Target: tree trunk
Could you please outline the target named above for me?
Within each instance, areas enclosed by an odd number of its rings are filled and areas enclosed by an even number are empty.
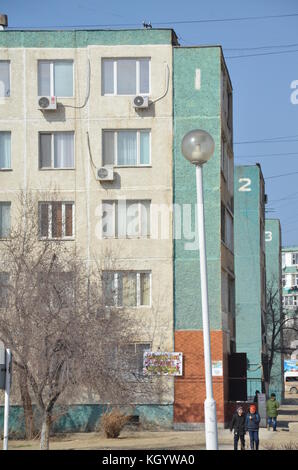
[[[20,391],[23,406],[25,423],[25,436],[27,440],[33,439],[34,432],[33,411],[31,398],[28,387],[28,383],[26,373],[24,370],[20,369],[18,374]]]
[[[40,445],[40,449],[43,450],[49,450],[49,442],[51,423],[51,417],[49,414],[45,413],[43,417],[42,427],[41,432]]]

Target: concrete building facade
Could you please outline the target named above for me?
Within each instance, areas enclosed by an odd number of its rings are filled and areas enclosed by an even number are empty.
[[[235,166],[235,263],[236,285],[236,342],[237,352],[247,352],[247,393],[248,399],[252,398],[256,390],[268,392],[268,381],[266,375],[267,349],[266,340],[266,293],[265,238],[265,202],[264,181],[260,166],[247,166]]]
[[[173,31],[153,29],[120,31],[0,31],[0,78],[1,86],[0,141],[0,237],[5,238],[16,216],[16,203],[20,190],[39,194],[40,237],[59,238],[76,247],[81,257],[91,263],[93,259],[104,259],[106,251],[112,251],[116,264],[114,282],[126,273],[133,275],[137,301],[130,311],[143,326],[138,343],[140,350],[182,351],[184,355],[184,376],[178,379],[168,378],[168,391],[162,399],[135,404],[137,412],[145,419],[167,424],[198,423],[203,421],[204,382],[198,245],[188,234],[195,228],[195,172],[181,156],[180,145],[184,133],[194,128],[201,128],[211,132],[216,144],[215,154],[204,168],[208,275],[213,357],[221,371],[215,379],[215,397],[218,403],[218,418],[221,423],[225,423],[228,394],[227,356],[235,350],[233,214],[233,155],[232,88],[220,46],[181,48]],[[98,404],[92,403],[73,403],[70,421],[83,429]],[[139,225],[136,233],[129,232],[118,201],[138,204]],[[192,225],[179,237],[178,217],[172,203],[181,208],[190,203]],[[56,111],[40,111],[37,97],[56,95],[58,105]],[[113,166],[114,178],[111,182],[99,182],[96,176],[97,168]],[[148,96],[152,104],[144,109],[136,109],[131,102],[136,95]],[[167,217],[154,236],[156,218],[165,207]],[[51,195],[59,195],[58,207],[52,204]],[[64,417],[64,428],[69,425]]]
[[[277,219],[266,219],[265,224],[265,240],[266,262],[266,277],[267,299],[267,323],[266,321],[267,330],[268,349],[271,349],[271,339],[275,329],[279,329],[282,313],[282,287],[281,278],[282,274],[281,261],[281,232],[280,221]],[[275,393],[278,401],[282,401],[284,397],[283,360],[283,354],[279,351],[274,351],[271,369],[269,385],[269,393]],[[282,348],[282,336],[279,332],[274,342],[273,350],[277,348]],[[272,355],[269,350],[269,357]]]

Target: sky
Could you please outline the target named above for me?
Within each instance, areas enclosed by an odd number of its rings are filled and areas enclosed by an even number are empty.
[[[222,45],[233,86],[234,148],[235,164],[252,164],[259,162],[262,167],[268,198],[266,209],[268,218],[279,218],[282,226],[282,245],[298,245],[298,92],[296,105],[291,102],[292,91],[291,84],[297,80],[298,89],[298,0],[223,0],[186,0],[182,1],[170,0],[110,0],[106,2],[99,0],[0,0],[0,11],[8,15],[9,27],[16,28],[30,27],[35,28],[76,27],[108,25],[109,28],[142,27],[143,20],[152,23],[153,27],[172,27],[177,33],[181,46],[215,44]],[[238,20],[233,19],[266,16],[262,19]],[[201,21],[196,23],[183,23],[183,21]],[[231,21],[213,21],[227,19]]]

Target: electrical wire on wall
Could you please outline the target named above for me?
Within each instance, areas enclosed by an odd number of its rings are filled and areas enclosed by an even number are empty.
[[[168,63],[165,62],[165,91],[162,95],[157,98],[153,100],[151,100],[150,104],[154,103],[160,100],[166,96],[168,92],[169,88],[169,86],[170,72]]]
[[[81,109],[85,107],[89,99],[90,95],[90,89],[91,71],[91,67],[90,60],[88,57],[87,74],[87,83],[86,96],[83,104],[79,106],[69,105],[64,105],[64,107],[66,107],[76,109]]]

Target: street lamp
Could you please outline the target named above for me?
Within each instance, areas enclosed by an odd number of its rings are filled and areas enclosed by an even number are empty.
[[[198,221],[200,261],[201,289],[202,313],[203,329],[205,373],[206,397],[204,404],[205,419],[206,450],[218,450],[218,445],[217,428],[216,403],[213,397],[211,352],[208,298],[207,269],[205,239],[204,213],[203,196],[203,188],[202,167],[210,158],[214,152],[215,145],[213,139],[210,134],[202,130],[192,130],[185,135],[182,141],[181,149],[184,157],[196,166],[197,211]]]

